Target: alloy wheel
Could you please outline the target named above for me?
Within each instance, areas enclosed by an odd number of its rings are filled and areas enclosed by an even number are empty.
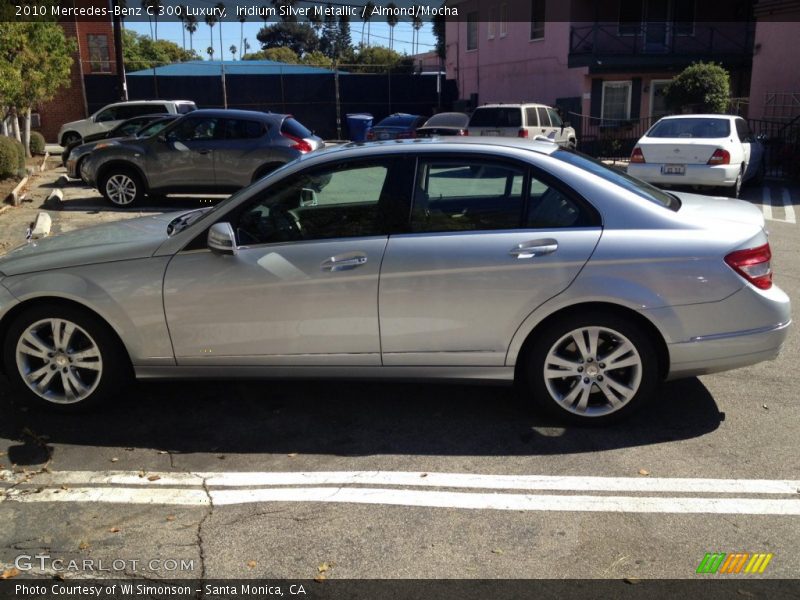
[[[642,381],[642,359],[635,345],[621,333],[607,327],[585,326],[571,331],[557,340],[547,353],[543,368],[546,389],[553,399],[566,411],[584,417],[601,417],[618,411],[627,405],[636,394]]]
[[[133,202],[137,194],[136,182],[127,174],[119,173],[108,178],[105,185],[107,196],[114,204],[121,205],[127,205]]]
[[[93,338],[82,328],[75,323],[62,318],[50,318],[37,321],[27,327],[19,338],[16,347],[16,362],[21,378],[30,390],[44,400],[57,404],[71,404],[80,402],[89,396],[97,387],[101,379],[103,363],[99,347]]]

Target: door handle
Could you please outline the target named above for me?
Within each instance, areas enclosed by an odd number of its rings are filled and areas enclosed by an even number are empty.
[[[550,254],[556,251],[558,247],[557,241],[553,239],[540,239],[521,243],[517,247],[510,249],[509,254],[519,259],[527,259]]]
[[[354,253],[343,255],[330,257],[321,263],[320,267],[322,271],[329,271],[333,272],[353,269],[367,263],[368,260],[366,255],[359,253]]]
[[[205,155],[210,153],[213,151],[210,149],[201,149],[197,151],[199,153],[197,154]]]

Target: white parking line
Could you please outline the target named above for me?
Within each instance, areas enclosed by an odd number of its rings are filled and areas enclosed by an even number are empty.
[[[15,487],[7,489],[0,501],[9,503],[72,502],[200,506],[249,504],[275,502],[326,502],[467,509],[598,512],[759,514],[766,515],[800,515],[800,481],[731,479],[498,475],[379,471],[333,472],[256,472],[166,473],[144,477],[136,473],[117,471],[88,472],[82,471],[42,473],[27,481],[17,475],[0,471],[12,485],[17,477],[22,481]],[[695,497],[615,495],[603,496],[590,494],[599,491],[634,494],[740,494],[736,497]],[[528,494],[531,490],[588,492],[581,495],[549,494]],[[475,489],[479,492],[414,489],[425,487]],[[754,498],[741,496],[769,494],[791,496],[787,498]],[[488,493],[482,490],[508,490],[502,493]]]
[[[785,220],[790,223],[796,223],[794,207],[793,206],[789,190],[785,186],[782,190],[782,202],[784,206],[786,216]]]
[[[762,209],[764,216],[765,220],[773,220],[772,206],[771,199],[771,193],[768,187],[764,186],[762,189]]]

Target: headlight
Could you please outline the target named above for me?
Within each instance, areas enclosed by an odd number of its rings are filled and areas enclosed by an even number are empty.
[[[118,145],[117,142],[106,142],[98,144],[94,148],[94,150],[96,150],[104,148],[113,146]]]

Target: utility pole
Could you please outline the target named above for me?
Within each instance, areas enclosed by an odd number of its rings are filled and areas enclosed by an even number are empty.
[[[121,18],[119,14],[118,0],[113,0],[113,4],[116,9],[113,18],[113,28],[114,42],[118,87],[120,94],[120,99],[124,101],[128,101],[128,94],[123,54]]]

